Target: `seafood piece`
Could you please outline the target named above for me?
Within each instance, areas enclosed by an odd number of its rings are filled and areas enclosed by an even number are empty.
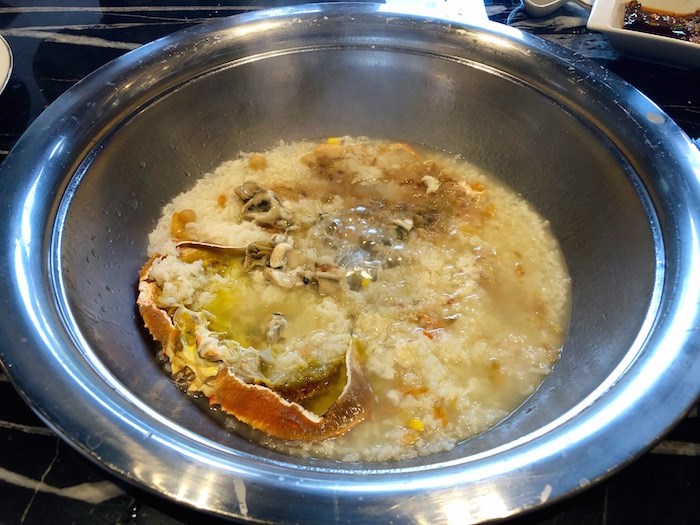
[[[270,348],[257,352],[255,357],[237,341],[220,342],[209,333],[200,332],[197,337],[197,350],[199,355],[208,359],[222,361],[231,366],[238,367],[239,375],[245,370],[244,379],[264,384],[281,392],[285,398],[296,400],[304,399],[328,387],[342,363],[344,352],[333,345],[330,340],[320,344],[316,352],[299,349],[307,357],[301,358],[295,350],[276,351],[274,356]],[[344,293],[341,284],[342,272],[337,266],[326,264],[313,272],[300,266],[288,271],[272,268],[268,264],[274,250],[268,243],[252,243],[244,247],[226,246],[194,241],[186,241],[176,244],[181,260],[191,263],[199,260],[204,265],[211,265],[215,274],[219,271],[225,274],[231,262],[226,260],[226,256],[237,258],[245,254],[243,269],[250,272],[262,267],[262,275],[272,284],[286,291],[312,282],[317,283],[319,296]],[[207,322],[206,317],[192,312],[191,317],[201,320],[200,325]],[[178,315],[181,309],[177,309],[173,315],[174,325],[178,327]],[[254,370],[265,365],[266,373]],[[282,242],[282,236],[275,239]]]
[[[237,255],[244,255],[243,267],[247,272],[258,268],[262,269],[263,274],[269,282],[279,287],[288,289],[309,283],[312,272],[304,267],[307,257],[301,251],[293,249],[290,244],[279,244],[273,248],[271,244],[260,242],[252,243],[244,247],[218,245],[211,243],[192,241],[183,241],[176,245],[183,260],[190,261],[200,256],[203,251],[218,252],[222,254]]]
[[[283,332],[287,325],[287,322],[283,314],[279,313],[272,313],[272,319],[267,325],[265,329],[266,338],[270,343],[274,343],[278,342],[281,338]]]
[[[257,385],[246,384],[236,376],[223,370],[213,382],[214,393],[210,398],[210,405],[220,405],[224,411],[235,416],[239,420],[272,436],[287,440],[318,441],[341,435],[345,433],[365,418],[367,410],[373,401],[373,393],[358,361],[355,349],[350,349],[346,355],[347,381],[342,393],[324,414],[320,416],[304,408],[298,403],[288,401],[271,389]]]
[[[295,274],[285,272],[281,270],[269,267],[265,267],[263,270],[263,275],[273,284],[281,288],[290,289],[303,284],[302,278]]]
[[[262,188],[252,181],[248,181],[239,186],[233,190],[241,200],[246,203],[251,199],[257,194],[262,191]]]
[[[294,401],[289,400],[276,390],[264,385],[247,382],[222,361],[213,362],[216,372],[213,377],[207,372],[190,367],[201,384],[198,389],[207,395],[211,406],[220,406],[222,410],[243,422],[274,437],[288,440],[317,441],[340,435],[364,420],[373,402],[373,393],[359,363],[355,344],[351,342],[345,353],[346,382],[339,396],[322,415],[316,414]],[[171,361],[187,342],[182,332],[168,312],[157,305],[159,290],[157,283],[149,277],[149,269],[160,257],[156,256],[147,262],[140,272],[139,289],[137,304],[146,327],[156,341],[160,343],[164,353]],[[319,387],[311,380],[298,396],[303,398]]]
[[[275,193],[270,190],[265,190],[257,193],[244,204],[242,215],[243,219],[252,221],[259,226],[275,226],[287,228],[293,224],[291,214],[284,206]]]
[[[285,267],[285,259],[288,252],[294,248],[289,243],[280,243],[273,249],[270,255],[269,265],[273,268],[279,269]]]

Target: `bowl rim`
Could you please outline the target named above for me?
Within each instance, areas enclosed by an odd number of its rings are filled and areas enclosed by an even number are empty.
[[[0,284],[6,307],[19,315],[0,318],[0,331],[17,343],[0,351],[1,359],[15,388],[44,421],[77,450],[115,474],[143,488],[204,511],[245,520],[293,521],[299,511],[324,522],[330,514],[337,521],[365,522],[379,514],[396,522],[411,521],[418,515],[436,523],[454,519],[480,521],[501,518],[556,501],[598,481],[645,451],[688,410],[700,393],[698,347],[700,245],[697,238],[700,204],[700,154],[689,139],[661,110],[626,83],[599,66],[540,39],[497,24],[449,21],[397,13],[376,5],[330,4],[285,8],[239,15],[181,31],[132,51],[96,71],[60,97],[29,128],[0,168],[1,239],[9,256]],[[136,70],[162,59],[165,50],[179,49],[184,53],[204,37],[229,30],[240,38],[263,34],[290,21],[329,27],[350,15],[413,25],[424,24],[462,39],[478,34],[519,47],[558,65],[578,81],[615,95],[609,119],[625,113],[644,134],[650,148],[659,154],[666,181],[652,188],[651,201],[663,226],[677,232],[678,238],[664,237],[665,256],[657,262],[664,280],[657,283],[656,307],[637,345],[593,399],[584,400],[568,420],[490,454],[425,467],[327,466],[292,471],[284,461],[265,461],[218,447],[178,427],[119,388],[110,374],[61,320],[71,315],[61,307],[60,256],[56,254],[61,238],[53,229],[62,202],[69,201],[73,174],[83,158],[82,153],[60,147],[82,125],[65,118],[110,83],[126,83]],[[101,441],[100,433],[118,434],[124,445],[111,450]],[[671,402],[674,410],[655,411],[660,398]],[[53,377],[51,389],[34,378]],[[143,104],[137,93],[128,104]],[[46,159],[48,163],[37,167],[35,159]],[[583,458],[571,466],[571,456]],[[665,196],[674,207],[658,200]],[[77,405],[75,391],[83,393]]]

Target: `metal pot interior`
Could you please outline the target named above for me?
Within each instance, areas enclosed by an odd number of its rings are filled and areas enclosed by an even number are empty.
[[[617,367],[630,360],[649,309],[657,278],[656,263],[659,249],[650,226],[656,221],[634,170],[613,143],[572,108],[502,68],[401,49],[323,48],[259,56],[208,72],[156,96],[98,142],[82,164],[63,205],[65,216],[55,232],[60,238],[60,276],[75,330],[85,342],[89,360],[100,363],[124,388],[173,423],[225,447],[295,464],[316,463],[312,460],[284,458],[223,430],[203,409],[176,389],[154,359],[155,347],[143,329],[134,305],[137,274],[145,259],[148,232],[153,228],[163,205],[217,165],[243,151],[266,149],[283,140],[313,139],[346,134],[389,138],[428,146],[463,156],[510,184],[549,219],[563,249],[573,284],[573,316],[561,359],[543,385],[519,410],[496,428],[467,441],[449,452],[415,460],[409,464],[432,464],[495,449],[552,424],[611,379]]]

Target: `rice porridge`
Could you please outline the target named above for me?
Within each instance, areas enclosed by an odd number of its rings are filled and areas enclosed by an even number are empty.
[[[211,406],[228,415],[227,425],[264,445],[288,453],[352,461],[378,461],[409,458],[441,451],[500,422],[536,389],[558,360],[570,314],[570,282],[559,246],[544,220],[517,194],[462,159],[397,143],[346,137],[319,142],[282,143],[266,153],[246,153],[220,167],[168,204],[149,240],[149,260],[140,273],[138,306],[147,328],[161,345],[169,373],[181,389],[206,396]]]

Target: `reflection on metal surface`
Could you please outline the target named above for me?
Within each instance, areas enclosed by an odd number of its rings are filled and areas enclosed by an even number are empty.
[[[495,517],[506,517],[513,511],[503,499],[499,492],[497,487],[493,486],[482,491],[474,497],[469,499],[462,497],[456,496],[441,505],[445,516],[445,523],[456,525],[471,521],[478,520],[485,512]]]
[[[417,16],[436,15],[446,19],[464,21],[472,20],[477,21],[487,21],[487,14],[483,0],[385,0],[385,4],[394,12],[401,12],[407,14],[413,14]]]
[[[483,45],[489,46],[493,46],[503,50],[515,49],[513,43],[509,40],[504,38],[500,35],[495,34],[483,33],[477,37]]]

